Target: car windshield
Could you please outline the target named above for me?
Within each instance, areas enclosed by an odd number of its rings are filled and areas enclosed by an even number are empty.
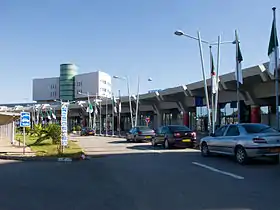
[[[137,130],[142,131],[151,131],[152,129],[148,127],[145,126],[141,127],[143,126],[137,128],[139,129]]]
[[[186,126],[169,126],[169,128],[171,132],[178,131],[191,131],[190,128],[189,128]]]
[[[267,125],[261,124],[247,124],[243,125],[243,126],[247,133],[251,134],[252,133],[269,133],[278,132],[277,130]]]

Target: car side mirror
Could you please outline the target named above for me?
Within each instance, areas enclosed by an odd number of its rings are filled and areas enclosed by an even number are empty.
[[[215,137],[215,134],[214,133],[210,133],[211,138],[212,137]]]

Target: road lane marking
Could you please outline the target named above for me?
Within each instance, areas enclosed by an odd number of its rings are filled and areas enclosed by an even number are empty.
[[[244,177],[231,173],[217,169],[213,167],[208,166],[197,162],[192,162],[192,164],[205,168],[214,172],[215,172],[225,175],[235,178],[235,179],[244,180]]]

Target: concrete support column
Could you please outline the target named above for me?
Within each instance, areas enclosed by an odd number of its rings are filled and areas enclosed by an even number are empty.
[[[250,122],[253,123],[260,123],[261,121],[261,113],[260,106],[258,105],[251,105],[250,110]]]
[[[189,127],[190,123],[189,122],[189,112],[184,112],[183,115],[183,123],[184,125]]]
[[[162,112],[161,112],[156,104],[153,104],[154,117],[153,118],[153,125],[154,129],[156,129],[162,125],[162,119],[163,117]]]
[[[178,124],[178,113],[177,112],[173,112],[172,115],[172,124],[174,125]]]

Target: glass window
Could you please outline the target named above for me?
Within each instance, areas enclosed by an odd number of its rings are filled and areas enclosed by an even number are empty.
[[[152,129],[146,126],[139,126],[138,129],[140,131],[152,131]]]
[[[158,127],[160,128],[156,129],[155,133],[160,134],[162,129],[162,127]]]
[[[242,125],[243,127],[246,131],[246,132],[250,134],[255,133],[273,133],[278,132],[277,130],[267,125],[261,124],[244,124]]]
[[[227,127],[228,126],[224,126],[220,128],[215,131],[215,136],[219,137],[217,136],[223,136]]]
[[[164,134],[168,133],[169,130],[168,127],[163,127],[161,131],[162,134]]]
[[[186,127],[188,126],[181,125],[177,125],[175,126],[169,126],[169,130],[170,128],[171,132],[180,131],[191,131],[190,128]]]
[[[227,136],[239,136],[240,134],[238,126],[234,125],[231,125],[228,129],[226,135]]]

